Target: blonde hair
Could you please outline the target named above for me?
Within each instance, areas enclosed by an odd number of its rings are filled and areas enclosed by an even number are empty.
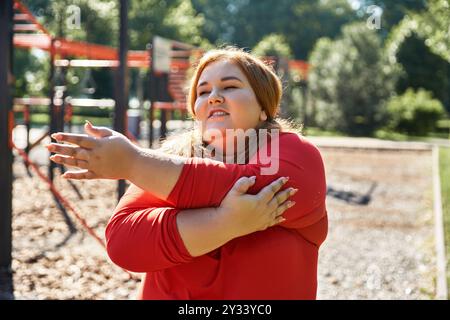
[[[211,50],[205,53],[194,67],[195,68],[191,79],[188,96],[187,107],[191,116],[195,119],[195,113],[194,108],[197,97],[197,85],[200,77],[204,69],[211,63],[224,60],[229,61],[238,66],[247,78],[256,96],[258,103],[265,112],[267,116],[267,120],[261,123],[256,129],[267,129],[270,133],[270,130],[277,129],[281,132],[290,132],[301,134],[301,126],[289,120],[277,118],[279,112],[283,89],[281,81],[271,66],[259,58],[236,47],[226,47],[224,48]],[[161,151],[182,156],[191,157],[199,154],[199,150],[203,150],[205,145],[199,128],[195,127],[186,132],[176,134],[171,136],[164,141],[160,149]]]

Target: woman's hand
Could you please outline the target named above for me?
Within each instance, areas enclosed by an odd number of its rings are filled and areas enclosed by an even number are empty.
[[[232,238],[245,235],[256,231],[260,231],[285,221],[282,215],[287,209],[295,205],[295,201],[286,200],[296,193],[298,189],[291,188],[278,192],[288,180],[285,176],[277,179],[262,189],[258,194],[254,195],[246,194],[247,190],[256,182],[256,177],[241,177],[234,185],[225,197],[220,205],[217,209],[224,227],[230,230]]]
[[[91,123],[87,122],[84,129],[87,134],[80,134],[58,133],[52,134],[52,138],[59,142],[67,142],[71,144],[52,143],[47,145],[47,149],[55,154],[49,158],[56,163],[83,169],[79,171],[66,171],[62,177],[72,179],[127,179],[134,159],[139,152],[139,148],[132,144],[130,140],[120,133],[104,127],[94,127]]]

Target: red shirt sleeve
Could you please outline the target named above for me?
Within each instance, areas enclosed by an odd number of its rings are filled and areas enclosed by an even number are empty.
[[[188,159],[176,184],[166,201],[161,200],[133,185],[127,191],[120,201],[106,228],[106,234],[108,255],[114,263],[128,270],[136,272],[150,272],[160,270],[194,260],[186,248],[177,228],[176,214],[183,209],[219,206],[222,200],[236,181],[243,176],[257,176],[256,183],[248,192],[254,195],[271,182],[282,176],[289,176],[291,180],[284,186],[298,188],[299,192],[291,198],[296,201],[296,205],[285,212],[286,221],[281,226],[297,230],[307,240],[319,246],[325,237],[327,229],[325,203],[326,189],[324,169],[320,154],[316,147],[294,134],[281,134],[279,142],[279,155],[271,155],[272,161],[278,161],[278,169],[274,175],[261,175],[261,168],[271,166],[259,163],[246,165],[226,164],[208,159],[194,158]]]
[[[191,261],[193,258],[186,249],[177,229],[176,216],[179,210],[167,206],[167,204],[141,189],[132,185],[120,200],[106,228],[107,251],[110,258],[114,263],[125,269],[135,272],[150,272],[163,269]]]
[[[324,165],[319,151],[316,147],[305,139],[293,133],[281,133],[279,139],[279,155],[271,154],[272,165],[263,164],[259,161],[254,164],[241,165],[237,164],[227,164],[209,159],[197,158],[190,158],[184,166],[181,175],[169,196],[167,200],[172,206],[180,209],[219,206],[222,200],[237,180],[244,176],[256,176],[256,183],[248,192],[255,195],[264,187],[279,177],[286,176],[290,178],[288,182],[283,188],[294,187],[300,189],[291,199],[296,201],[296,205],[284,212],[284,216],[287,220],[280,225],[284,227],[296,229],[310,241],[318,245],[325,239],[327,226],[325,201],[326,195],[326,185]],[[261,174],[261,169],[273,165],[274,161],[278,161],[278,169],[274,174],[268,175]],[[319,226],[315,225],[318,221],[324,221]],[[267,152],[266,148],[261,148],[260,152]]]

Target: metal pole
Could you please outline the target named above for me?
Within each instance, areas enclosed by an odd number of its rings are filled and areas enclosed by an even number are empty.
[[[56,82],[55,75],[55,68],[54,64],[55,58],[55,39],[52,39],[51,43],[50,58],[50,72],[49,76],[50,88],[50,101],[49,110],[50,124],[49,135],[50,135],[61,130],[59,123],[60,119],[61,110],[62,106],[61,101],[63,97],[58,95],[61,93],[60,88]],[[55,201],[62,214],[71,234],[76,233],[76,228],[72,220],[63,205],[55,195],[52,195]],[[49,179],[53,182],[54,178],[54,169],[58,167],[58,165],[52,161],[49,161],[48,174]]]
[[[13,159],[12,148],[10,144],[11,135],[10,128],[10,118],[12,114],[12,96],[13,82],[12,63],[13,7],[13,0],[0,1],[0,178],[0,273],[0,300],[14,299],[13,281],[11,265],[12,261],[12,166]]]
[[[153,61],[154,63],[153,48],[153,43],[148,45],[149,54],[150,58],[150,63],[148,75],[149,85],[148,89],[149,91],[149,97],[151,104],[150,103],[149,118],[149,148],[153,148],[152,147],[154,136],[154,132],[153,123],[155,116],[154,101],[156,100],[154,97],[154,68]]]
[[[55,69],[54,65],[55,55],[55,39],[51,39],[50,58],[50,65],[49,76],[50,90],[49,94],[50,100],[49,109],[48,109],[50,121],[49,130],[49,136],[53,133],[57,132],[58,128],[57,127],[57,116],[55,102]],[[54,176],[54,169],[57,165],[52,161],[49,160],[48,175],[49,179],[53,182]]]
[[[117,69],[116,79],[115,102],[114,130],[126,135],[127,129],[127,118],[128,96],[128,73],[127,62],[128,40],[127,34],[128,22],[128,0],[120,0],[120,26],[119,49],[119,66]],[[120,180],[118,184],[118,194],[119,200],[125,192],[125,180]]]
[[[159,139],[161,140],[165,138],[166,138],[167,130],[167,125],[166,127],[167,121],[167,114],[168,110],[166,109],[160,109],[160,119],[161,123],[160,130],[160,135]]]
[[[302,81],[300,86],[302,97],[303,117],[303,124],[306,128],[309,124],[308,111],[308,85],[307,81],[303,80]]]

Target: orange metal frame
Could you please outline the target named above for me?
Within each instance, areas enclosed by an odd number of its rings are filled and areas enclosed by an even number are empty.
[[[78,58],[83,58],[93,60],[103,60],[118,61],[118,49],[108,46],[79,41],[73,41],[62,38],[58,38],[51,36],[49,32],[40,24],[29,10],[20,0],[14,0],[14,9],[21,13],[16,13],[14,17],[14,21],[28,21],[32,24],[19,24],[15,25],[15,31],[33,31],[37,32],[33,34],[27,33],[15,33],[13,40],[14,46],[27,49],[35,48],[47,51],[56,54],[63,58],[69,56],[74,56]],[[127,59],[129,67],[149,67],[151,62],[149,51],[145,50],[143,51],[129,51]],[[173,67],[186,67],[187,61],[181,60],[173,59]],[[191,49],[188,45],[178,42],[174,42],[174,46],[185,49]],[[52,52],[52,40],[54,40],[54,47]],[[174,52],[174,58],[180,53]]]
[[[38,32],[33,34],[27,33],[15,33],[13,40],[14,46],[27,49],[36,48],[47,51],[59,57],[56,61],[57,64],[66,64],[71,65],[70,61],[64,59],[69,56],[79,58],[88,59],[86,60],[72,60],[80,65],[87,66],[94,64],[96,59],[98,66],[118,67],[118,49],[108,46],[79,41],[73,41],[62,38],[55,38],[40,24],[26,6],[19,0],[14,0],[14,9],[19,12],[14,15],[14,21],[28,21],[32,24],[19,24],[15,25],[15,31],[33,31]],[[185,77],[186,70],[190,67],[189,58],[191,53],[196,53],[192,46],[176,41],[172,41],[173,47],[181,50],[173,50],[171,63],[172,71],[169,76],[169,92],[177,103],[158,103],[156,108],[167,109],[182,109],[186,108],[186,98],[182,88],[182,84]],[[144,51],[128,51],[127,62],[129,67],[147,68],[151,66],[151,58],[149,49]],[[309,66],[305,61],[297,60],[289,60],[289,68],[296,70],[301,74],[302,78],[306,80],[308,74]]]

